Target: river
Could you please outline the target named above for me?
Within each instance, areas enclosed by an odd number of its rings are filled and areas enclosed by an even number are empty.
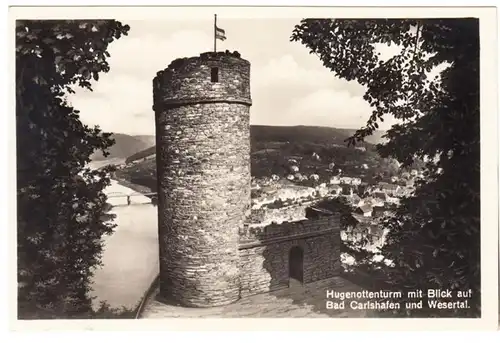
[[[145,292],[159,273],[157,207],[151,204],[151,200],[147,197],[140,195],[131,196],[131,205],[127,206],[127,196],[137,192],[120,184],[116,180],[112,180],[112,184],[103,191],[108,195],[108,202],[115,206],[109,211],[115,215],[114,223],[117,225],[113,234],[104,238],[104,249],[102,257],[103,266],[96,270],[93,279],[93,290],[90,295],[97,298],[94,301],[94,307],[98,307],[100,301],[106,301],[111,307],[120,308],[124,306],[128,308],[134,308],[141,300]],[[119,194],[123,194],[126,196],[114,197]],[[99,167],[103,165],[99,163]]]

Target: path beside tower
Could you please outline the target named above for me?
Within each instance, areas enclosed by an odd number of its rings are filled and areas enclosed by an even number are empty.
[[[356,292],[363,291],[360,287],[339,276],[305,285],[299,285],[271,292],[250,296],[230,305],[207,308],[187,308],[164,303],[155,299],[156,294],[152,294],[146,302],[141,318],[148,319],[173,318],[326,318],[330,317],[337,318],[343,318],[378,317],[376,310],[352,310],[346,304],[345,309],[326,309],[326,290],[334,290],[338,292]]]

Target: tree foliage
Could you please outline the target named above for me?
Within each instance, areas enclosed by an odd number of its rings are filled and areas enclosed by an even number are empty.
[[[387,131],[388,142],[377,147],[381,156],[396,158],[405,168],[417,160],[425,161],[426,179],[418,183],[414,195],[404,200],[393,218],[387,218],[385,225],[391,230],[383,252],[384,256],[394,262],[395,267],[384,267],[388,280],[394,287],[402,290],[433,289],[472,290],[471,309],[442,312],[438,315],[478,316],[480,312],[480,156],[479,113],[479,24],[477,18],[457,19],[347,20],[313,19],[302,20],[294,29],[291,40],[300,42],[318,56],[324,65],[340,78],[356,81],[367,88],[364,98],[374,109],[367,123],[349,139],[348,144],[355,144],[374,132],[384,117],[392,116],[401,122]],[[391,58],[383,59],[376,45],[396,46],[398,50]],[[431,72],[443,64],[448,67],[431,78]],[[407,315],[417,315],[411,311]]]
[[[87,167],[91,154],[98,150],[105,152],[113,143],[109,133],[102,133],[98,127],[89,127],[80,121],[78,111],[67,102],[65,95],[73,92],[77,86],[92,90],[91,83],[99,79],[99,74],[110,71],[107,48],[109,44],[128,32],[129,27],[113,20],[75,21],[23,21],[16,21],[16,81],[17,173],[18,223],[17,230],[18,246],[19,316],[24,317],[26,308],[64,314],[81,312],[90,310],[91,302],[88,295],[93,269],[101,264],[102,236],[112,232],[114,226],[103,218],[106,208],[106,197],[102,190],[109,184],[108,170],[92,171]]]

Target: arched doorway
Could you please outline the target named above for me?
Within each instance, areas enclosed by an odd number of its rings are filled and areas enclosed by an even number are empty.
[[[295,246],[291,248],[289,255],[289,278],[299,281],[301,283],[303,283],[303,262],[304,256],[302,247]]]

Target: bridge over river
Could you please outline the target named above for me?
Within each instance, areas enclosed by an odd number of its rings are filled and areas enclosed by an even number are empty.
[[[147,204],[154,204],[157,196],[157,192],[139,192],[120,184],[117,180],[112,180],[111,185],[104,191],[108,198],[108,202],[112,207],[121,206],[125,206]]]

